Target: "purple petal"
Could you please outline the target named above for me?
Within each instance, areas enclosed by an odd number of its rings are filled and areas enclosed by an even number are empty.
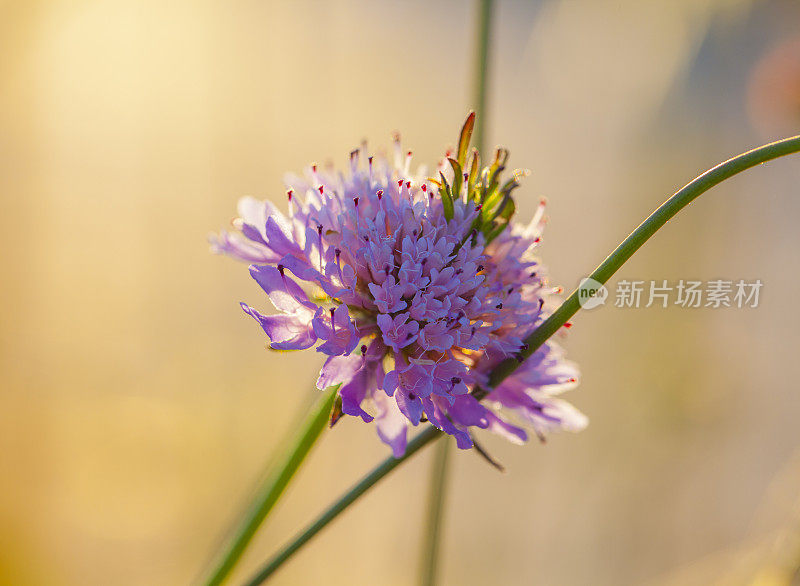
[[[352,379],[341,387],[339,394],[342,399],[342,411],[348,415],[361,417],[363,421],[369,423],[374,418],[361,408],[361,404],[370,388],[374,377],[370,377],[366,369],[361,369]]]
[[[281,274],[277,268],[270,266],[251,265],[250,270],[251,275],[267,294],[277,310],[287,313],[293,313],[304,310],[315,310],[316,306],[308,300],[307,296],[300,286],[290,278]]]
[[[487,408],[480,403],[471,395],[468,394],[457,397],[453,403],[448,409],[448,413],[454,423],[469,427],[474,426],[485,429],[489,426],[489,420],[487,416],[489,412]]]
[[[308,322],[306,322],[297,315],[282,315],[264,316],[254,309],[241,302],[242,309],[259,323],[270,339],[272,348],[280,350],[300,350],[309,348],[316,342],[316,338]]]
[[[528,438],[527,433],[522,429],[507,422],[493,413],[489,412],[487,416],[489,420],[489,425],[488,429],[494,433],[503,437],[512,442],[512,443],[521,444],[526,442]]]
[[[282,256],[294,253],[302,255],[301,248],[286,235],[274,217],[269,217],[266,222],[265,230],[265,234],[269,247],[277,254]]]
[[[272,251],[249,240],[243,238],[239,235],[223,231],[217,236],[213,235],[209,238],[212,252],[216,254],[224,254],[244,262],[261,264],[270,262],[274,262],[279,258]]]
[[[348,356],[332,356],[327,359],[321,370],[316,384],[318,389],[322,390],[330,386],[337,384],[344,383],[352,379],[355,374],[363,365],[364,361],[363,357],[358,354],[352,354]]]
[[[408,421],[398,408],[396,401],[386,395],[382,392],[374,392],[373,398],[377,411],[377,415],[375,419],[378,434],[381,440],[392,448],[392,451],[395,458],[400,458],[405,452],[407,441],[407,435]]]

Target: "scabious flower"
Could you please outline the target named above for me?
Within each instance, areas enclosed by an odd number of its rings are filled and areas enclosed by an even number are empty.
[[[488,429],[519,443],[527,440],[526,426],[541,438],[554,429],[581,430],[587,422],[584,416],[556,395],[577,385],[577,370],[553,341],[545,343],[500,384],[488,390],[488,374],[500,362],[525,350],[524,340],[549,314],[549,300],[556,291],[547,286],[543,268],[534,256],[544,224],[544,201],[526,227],[510,221],[515,209],[512,194],[522,173],[501,184],[500,180],[509,153],[498,148],[492,163],[481,169],[478,151],[468,152],[474,117],[472,113],[462,129],[457,152],[448,152],[432,179],[421,169],[411,171],[412,152],[403,153],[397,136],[392,164],[384,156],[371,156],[364,145],[350,154],[350,166],[344,173],[311,165],[301,177],[287,177],[288,212],[284,214],[270,202],[245,197],[239,203],[234,233],[224,232],[212,239],[213,251],[250,263],[250,273],[279,312],[268,316],[242,302],[242,309],[260,324],[276,350],[298,350],[312,348],[327,356],[316,383],[320,390],[338,384],[339,413],[375,422],[378,434],[398,458],[405,452],[408,427],[426,420],[455,438],[460,449],[473,446],[473,428]],[[479,386],[490,391],[482,402],[471,393]]]

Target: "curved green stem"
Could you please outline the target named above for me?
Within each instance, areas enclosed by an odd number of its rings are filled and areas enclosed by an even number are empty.
[[[745,170],[779,157],[800,152],[800,135],[784,139],[756,148],[732,158],[712,168],[693,180],[673,195],[648,217],[591,273],[590,278],[603,284],[654,234],[680,211],[703,193],[725,180]],[[559,308],[552,314],[530,335],[524,340],[528,347],[520,354],[522,359],[529,357],[535,351],[573,316],[580,308],[578,287],[576,288]],[[521,362],[516,359],[509,359],[498,365],[491,373],[489,379],[489,388],[494,388],[513,372]],[[480,400],[489,392],[483,389],[475,389],[472,393]]]
[[[703,193],[726,179],[750,168],[779,157],[800,152],[800,135],[762,146],[735,157],[709,170],[689,183],[666,201],[641,224],[594,270],[590,277],[601,283],[605,283],[651,236],[682,209]],[[370,473],[328,509],[275,556],[248,582],[246,586],[258,586],[271,575],[301,547],[377,482],[440,434],[436,428],[429,427],[410,441],[405,455],[399,459],[389,458]],[[523,352],[523,357],[527,358],[570,319],[580,309],[579,294],[577,288],[554,313],[525,340],[529,347]],[[512,373],[521,364],[517,359],[501,363],[489,376],[491,389]],[[480,400],[488,393],[482,389],[475,389],[474,394]]]
[[[239,559],[259,527],[278,500],[291,479],[328,423],[339,385],[326,389],[301,426],[298,434],[287,448],[282,457],[259,491],[253,503],[242,519],[229,543],[204,584],[208,586],[215,586],[223,583]]]
[[[451,442],[445,438],[438,443],[431,472],[431,482],[428,506],[427,525],[422,548],[422,563],[421,582],[422,586],[434,586],[436,582],[439,558],[440,540],[446,490],[449,454],[452,450]]]
[[[400,458],[389,457],[381,464],[367,475],[336,502],[332,505],[315,521],[300,533],[263,567],[256,575],[246,582],[246,586],[256,586],[264,581],[316,534],[380,480],[399,465],[408,459],[423,447],[442,434],[434,426],[429,426],[409,442],[404,455]]]

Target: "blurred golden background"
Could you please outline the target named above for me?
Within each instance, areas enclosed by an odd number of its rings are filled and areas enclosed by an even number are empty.
[[[0,312],[0,584],[117,585],[189,584],[196,579],[251,493],[269,458],[310,402],[319,358],[312,353],[274,354],[237,302],[264,303],[245,267],[208,254],[206,234],[228,225],[240,195],[266,196],[283,205],[282,173],[330,157],[339,164],[363,137],[380,146],[398,128],[418,161],[434,161],[456,137],[467,108],[474,13],[470,2],[154,1],[0,1]],[[583,383],[569,398],[592,419],[587,431],[521,447],[486,437],[487,447],[509,470],[501,475],[468,451],[454,457],[442,565],[443,584],[790,584],[800,564],[800,402],[798,398],[800,161],[794,157],[748,172],[707,194],[672,222],[613,279],[762,279],[761,304],[757,309],[604,309],[578,314],[566,348],[583,369]],[[570,289],[663,199],[698,173],[740,151],[800,130],[800,4],[793,0],[614,1],[502,0],[497,4],[490,74],[489,143],[510,147],[512,165],[533,170],[519,196],[520,219],[529,218],[541,194],[551,201],[543,256],[554,281]],[[407,585],[415,580],[430,458],[425,453],[392,475],[282,569],[273,583]],[[349,419],[325,436],[242,562],[235,584],[387,452],[371,427]]]

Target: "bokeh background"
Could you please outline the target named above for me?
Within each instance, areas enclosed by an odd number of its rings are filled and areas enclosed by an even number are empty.
[[[138,2],[25,0],[0,3],[0,583],[17,585],[188,584],[196,580],[252,492],[273,453],[313,399],[317,355],[270,353],[259,330],[237,307],[240,300],[264,305],[244,266],[208,254],[207,234],[229,224],[238,196],[255,195],[283,203],[282,174],[313,161],[342,163],[363,137],[380,146],[398,128],[418,161],[435,161],[456,136],[468,108],[474,15],[471,3],[455,1]],[[468,451],[453,458],[442,565],[442,584],[790,584],[800,562],[800,402],[798,398],[800,159],[782,159],[733,179],[703,197],[667,226],[613,279],[762,279],[761,304],[757,309],[598,309],[578,316],[567,343],[569,355],[583,366],[583,384],[568,397],[592,419],[587,431],[521,447],[485,437],[486,446],[508,469],[502,475]],[[490,73],[489,142],[510,147],[513,164],[533,171],[519,195],[520,218],[529,217],[542,194],[551,202],[543,254],[554,281],[572,289],[655,205],[698,173],[739,151],[800,130],[800,3],[793,1],[632,1],[502,0],[497,5]],[[405,585],[415,581],[430,454],[421,454],[363,499],[280,571],[273,583]],[[370,426],[343,420],[319,445],[242,562],[235,584],[387,452]]]

